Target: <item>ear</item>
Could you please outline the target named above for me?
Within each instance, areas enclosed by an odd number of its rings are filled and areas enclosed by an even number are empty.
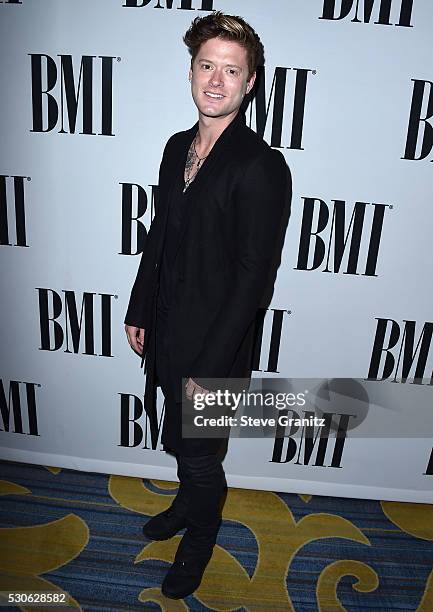
[[[248,94],[251,90],[253,87],[254,83],[256,79],[256,72],[254,71],[250,78],[247,82],[246,94]]]
[[[192,78],[192,68],[190,68],[188,77],[189,79],[190,82]]]

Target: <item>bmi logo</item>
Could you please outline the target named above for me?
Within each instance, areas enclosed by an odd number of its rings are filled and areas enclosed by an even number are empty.
[[[324,412],[323,417],[325,422],[321,428],[313,425],[303,425],[299,436],[297,436],[299,427],[290,426],[287,434],[287,426],[277,425],[271,462],[278,463],[292,463],[296,465],[311,465],[325,467],[341,468],[342,457],[350,419],[356,415],[331,413]],[[290,414],[291,418],[297,419],[301,418],[309,420],[313,419],[316,414],[312,411],[306,411],[301,415],[294,411],[284,410],[280,413]],[[330,436],[331,425],[337,423],[337,429],[335,437]]]
[[[119,254],[130,255],[137,255],[143,251],[147,230],[142,220],[148,210],[149,198],[144,188],[138,184],[134,183],[121,183],[121,250]],[[155,209],[158,205],[159,197],[159,190],[158,186],[150,185],[150,208],[151,218],[153,218]],[[135,244],[135,251],[133,251],[133,241]]]
[[[0,245],[19,246],[28,247],[26,236],[25,201],[24,188],[24,179],[30,180],[29,177],[0,175]],[[10,236],[14,232],[14,239]]]
[[[154,8],[159,9],[172,9],[174,4],[179,9],[186,10],[190,10],[213,11],[213,0],[198,0],[195,2],[192,0],[179,0],[176,2],[172,0],[125,0],[123,6],[137,8],[145,7],[150,5]]]
[[[433,331],[433,322],[424,322],[421,332],[419,330],[420,324],[413,320],[404,320],[403,325],[392,319],[378,318],[368,374],[368,380],[390,380],[394,382],[406,383],[410,376],[414,375],[411,384],[426,384],[433,385],[433,371],[429,369],[430,381],[425,381],[424,376],[429,363],[433,368],[433,353],[430,351]]]
[[[278,364],[283,334],[283,324],[287,316],[291,314],[290,310],[260,308],[257,313],[255,321],[254,343],[252,363],[252,370],[276,373],[279,373]]]
[[[388,205],[374,203],[356,202],[350,211],[344,200],[333,200],[332,207],[327,205],[323,200],[316,198],[304,198],[304,205],[301,228],[297,265],[294,269],[310,271],[320,269],[325,272],[372,276],[377,276],[376,271],[385,211]]]
[[[332,20],[343,20],[347,18],[352,22],[363,23],[370,23],[373,19],[377,19],[372,23],[383,25],[392,25],[404,27],[414,27],[411,23],[413,0],[341,0],[337,3],[336,0],[324,0],[323,13],[319,19]]]
[[[433,126],[429,121],[433,115],[433,83],[429,81],[412,79],[413,83],[413,88],[411,105],[410,109],[405,151],[403,159],[418,160],[426,158],[433,148]],[[417,144],[419,147],[419,156],[416,155]],[[424,106],[426,110],[423,111]]]
[[[127,448],[137,447],[144,442],[141,448],[151,450],[155,450],[161,433],[162,424],[164,416],[165,402],[162,407],[160,416],[154,430],[152,430],[148,416],[144,415],[143,402],[135,395],[124,393],[120,393],[120,446]]]
[[[316,74],[316,70],[284,67],[276,67],[274,73],[268,97],[266,97],[266,73],[263,67],[259,67],[257,71],[257,79],[253,97],[249,101],[245,110],[246,116],[249,120],[249,126],[261,136],[267,139],[271,147],[278,148],[303,149],[302,141],[307,85],[309,73]],[[291,113],[286,113],[289,117],[285,117],[285,109],[288,105]]]
[[[33,132],[49,132],[57,128],[60,133],[113,136],[113,63],[114,57],[84,55],[74,62],[72,55],[58,55],[58,60],[46,54],[29,54],[31,59],[31,72]],[[81,119],[78,123],[79,111]]]
[[[1,423],[0,430],[7,432],[11,432],[21,434],[39,436],[37,418],[36,393],[36,387],[40,387],[40,384],[12,380],[8,383],[0,379],[0,405]]]
[[[64,348],[64,352],[69,353],[112,357],[111,338],[112,298],[117,296],[110,294],[101,294],[90,292],[85,292],[79,296],[73,290],[62,290],[63,296],[53,289],[41,288],[35,288],[38,292],[39,304],[40,335],[41,341],[40,350],[56,351]],[[100,352],[96,353],[96,346]]]

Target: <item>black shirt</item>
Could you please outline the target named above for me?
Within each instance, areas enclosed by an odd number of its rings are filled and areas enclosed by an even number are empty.
[[[160,285],[158,295],[157,304],[158,310],[166,314],[170,307],[172,299],[173,287],[173,273],[176,254],[179,243],[181,226],[186,207],[189,199],[188,194],[189,188],[183,193],[184,184],[183,173],[180,173],[177,178],[172,196],[171,203],[168,215],[165,240],[163,248],[162,260],[160,274]]]

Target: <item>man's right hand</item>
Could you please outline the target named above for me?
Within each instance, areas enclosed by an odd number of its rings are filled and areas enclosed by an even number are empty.
[[[131,347],[137,354],[141,356],[143,351],[144,339],[144,334],[145,332],[143,328],[141,328],[125,324],[125,329],[128,341]]]

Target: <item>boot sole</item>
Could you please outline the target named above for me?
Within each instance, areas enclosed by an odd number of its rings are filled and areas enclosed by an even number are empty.
[[[165,589],[161,588],[161,591],[164,596],[171,599],[183,599],[188,596],[192,594],[198,589],[200,585],[198,585],[194,590],[185,592],[181,594],[173,594],[169,592],[166,592]]]
[[[143,535],[147,538],[151,540],[160,541],[162,541],[170,539],[175,536],[178,532],[185,528],[186,526],[182,527],[181,527],[175,531],[167,535],[161,536],[150,535],[146,533],[144,529],[143,530]]]

